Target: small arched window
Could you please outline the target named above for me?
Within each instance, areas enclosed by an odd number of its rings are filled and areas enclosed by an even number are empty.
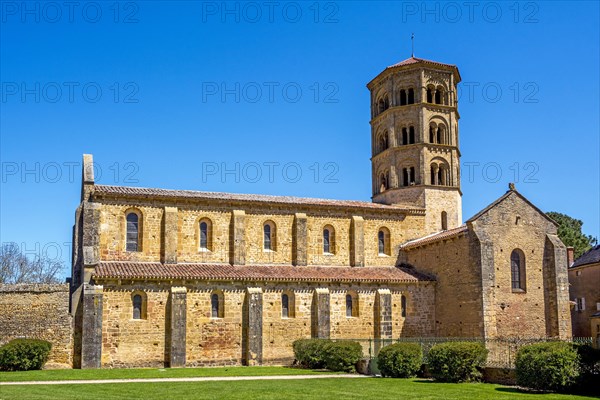
[[[521,292],[526,290],[525,279],[525,258],[523,252],[518,249],[514,249],[511,254],[511,285],[513,291]]]
[[[210,243],[209,237],[210,233],[209,229],[209,225],[207,221],[201,221],[200,224],[199,228],[200,234],[200,250],[208,250],[209,248],[209,241]]]
[[[442,210],[441,217],[441,228],[442,230],[446,230],[448,229],[447,222],[447,212],[443,211]]]
[[[352,317],[353,315],[353,299],[351,294],[347,294],[346,297],[346,317]]]
[[[272,250],[272,235],[271,228],[270,224],[265,224],[263,228],[263,246],[264,250]]]
[[[287,294],[283,294],[282,297],[282,318],[289,318],[289,297]]]
[[[330,232],[328,229],[324,229],[323,232],[323,252],[327,254],[330,253]]]
[[[223,318],[223,305],[222,296],[218,293],[212,293],[211,296],[211,318]]]
[[[442,96],[441,89],[438,88],[435,92],[435,104],[441,104],[441,100]]]
[[[433,90],[431,88],[427,88],[427,92],[426,95],[427,99],[427,103],[433,103]]]
[[[405,295],[402,295],[401,298],[401,316],[405,318],[407,314],[407,300]]]
[[[403,127],[402,130],[402,144],[404,145],[409,144],[409,142],[408,131],[406,127]]]
[[[401,91],[400,89],[400,105],[403,106],[407,104],[406,92],[403,88]]]
[[[135,212],[131,212],[126,215],[126,251],[131,252],[135,252],[139,251],[139,217]]]
[[[143,303],[143,299],[141,295],[136,293],[133,297],[132,301],[133,305],[133,319],[142,319],[142,315],[143,309],[142,311]]]
[[[331,255],[335,253],[335,231],[332,225],[326,225],[323,229],[323,253]]]
[[[414,104],[414,89],[410,88],[408,90],[408,104]]]
[[[409,131],[409,144],[414,144],[415,142],[415,131],[414,126],[410,126]]]

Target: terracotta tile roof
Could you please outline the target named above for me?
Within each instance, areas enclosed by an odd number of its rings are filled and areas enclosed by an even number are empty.
[[[577,267],[589,264],[600,263],[600,245],[597,245],[580,256],[573,264],[571,268]]]
[[[391,211],[398,211],[417,215],[424,214],[424,209],[381,204],[363,201],[347,200],[339,200],[285,196],[279,196],[248,194],[242,194],[219,192],[212,192],[150,188],[129,187],[104,185],[94,185],[94,196],[100,196],[105,195],[156,198],[206,199],[209,200],[221,200],[245,202],[263,202],[285,204],[328,206],[352,208],[358,208]]]
[[[290,282],[294,281],[317,282],[391,282],[395,283],[408,282],[430,281],[434,279],[429,276],[407,268],[387,267],[353,267],[313,266],[301,267],[286,265],[260,265],[234,266],[227,264],[167,264],[147,262],[101,262],[96,268],[93,275],[94,279],[144,279],[153,280],[178,279],[220,281],[281,281]]]
[[[409,241],[400,246],[400,250],[406,250],[418,247],[435,242],[456,237],[468,230],[467,225],[462,225],[462,226],[452,229],[435,233],[427,236]]]
[[[434,61],[415,57],[411,57],[407,59],[400,62],[387,67],[387,68],[391,68],[408,65],[419,63],[424,63],[437,65],[449,67],[457,68],[456,65],[448,64]]]

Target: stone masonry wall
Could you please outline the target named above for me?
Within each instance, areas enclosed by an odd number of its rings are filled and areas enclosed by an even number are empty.
[[[0,346],[15,338],[27,338],[42,339],[52,343],[52,348],[47,365],[49,367],[70,367],[72,363],[72,319],[69,313],[69,284],[19,284],[17,285],[0,285]]]
[[[263,291],[262,314],[262,363],[267,364],[290,364],[293,360],[292,341],[311,337],[311,324],[314,318],[313,301],[316,288],[328,288],[330,298],[330,338],[335,339],[362,339],[366,354],[368,350],[368,339],[375,337],[375,300],[378,286],[374,285],[305,284],[270,283],[259,285]],[[168,350],[170,338],[168,314],[168,296],[171,284],[166,282],[158,283],[131,283],[103,282],[104,290],[102,367],[155,367],[168,365]],[[248,285],[241,283],[213,283],[200,282],[186,284],[187,296],[186,366],[241,365],[244,361]],[[392,296],[392,337],[432,336],[433,316],[434,282],[424,282],[417,284],[398,284],[391,286]],[[133,319],[132,297],[136,294],[141,294],[145,300],[141,319]],[[345,297],[349,292],[356,295],[358,313],[351,317],[346,316]],[[222,301],[223,313],[218,319],[211,316],[211,295],[216,292]],[[288,294],[290,313],[287,318],[282,316],[282,296]],[[401,295],[407,296],[407,309],[406,318],[401,315]]]
[[[301,212],[307,214],[306,256],[308,265],[327,265],[350,266],[352,262],[352,235],[351,228],[353,214],[364,218],[364,266],[394,266],[399,245],[406,241],[421,236],[424,229],[424,215],[406,215],[399,211],[391,209],[386,212],[367,212],[360,210],[300,207],[279,206],[264,204],[241,207],[224,203],[191,204],[183,202],[165,203],[162,207],[153,201],[124,199],[114,200],[103,199],[100,204],[100,260],[105,261],[135,261],[160,262],[164,247],[164,210],[166,206],[176,207],[177,219],[177,262],[232,263],[232,211],[239,209],[245,211],[244,222],[244,244],[245,264],[292,264],[295,260],[294,253],[295,243],[302,238],[295,237],[295,214]],[[136,210],[141,216],[139,228],[141,233],[140,252],[125,252],[125,215],[130,210]],[[272,238],[273,251],[263,251],[263,223],[272,221],[276,228]],[[382,228],[389,230],[390,255],[380,255],[378,251],[378,231]],[[199,224],[203,219],[210,222],[208,249],[199,249]],[[326,225],[333,228],[332,250],[328,255],[323,253],[323,230]]]

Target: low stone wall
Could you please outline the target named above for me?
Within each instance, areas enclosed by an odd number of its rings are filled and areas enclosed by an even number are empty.
[[[15,338],[31,338],[47,340],[52,343],[52,349],[48,360],[47,367],[72,367],[72,318],[69,312],[69,284],[28,284],[6,285],[0,284],[0,346]]]

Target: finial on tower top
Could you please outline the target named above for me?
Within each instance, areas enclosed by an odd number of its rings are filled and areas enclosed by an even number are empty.
[[[515,185],[515,184],[511,182],[508,186],[509,186],[509,190],[511,191],[515,191],[516,190]]]
[[[414,57],[414,33],[412,33],[411,36],[412,51],[411,52],[411,58]]]

